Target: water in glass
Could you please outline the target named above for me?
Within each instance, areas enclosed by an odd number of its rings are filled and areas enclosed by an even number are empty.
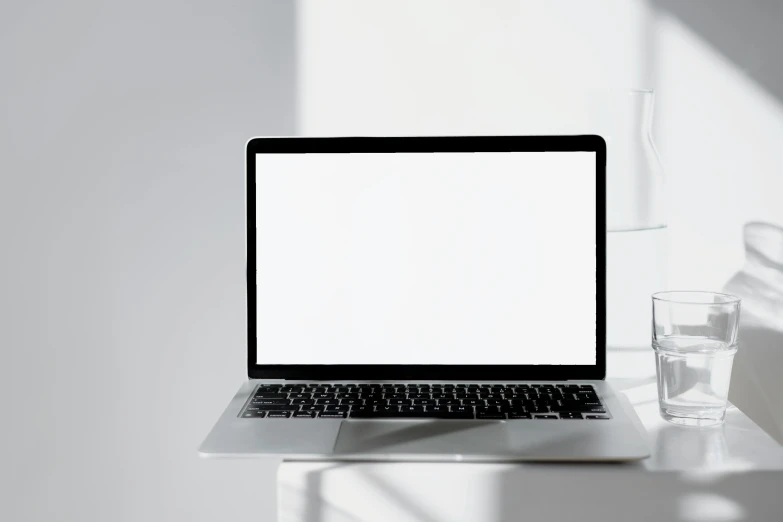
[[[660,411],[663,417],[673,423],[700,426],[719,425],[724,420],[734,355],[737,350],[737,345],[697,336],[670,336],[653,342],[656,357]]]

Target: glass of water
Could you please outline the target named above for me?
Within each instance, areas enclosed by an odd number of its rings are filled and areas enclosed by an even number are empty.
[[[655,351],[660,411],[663,418],[675,424],[695,426],[712,426],[724,423],[733,359],[738,347],[737,339],[740,310],[740,298],[728,294],[694,291],[671,291],[653,294],[652,346]]]

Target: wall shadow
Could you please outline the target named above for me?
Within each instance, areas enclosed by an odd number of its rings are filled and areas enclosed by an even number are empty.
[[[737,521],[774,520],[782,509],[778,493],[783,481],[775,472],[736,473],[724,475],[705,481],[674,471],[646,472],[621,467],[585,465],[581,468],[572,466],[567,473],[555,466],[536,466],[535,470],[517,469],[499,477],[501,507],[495,521],[532,520],[630,520],[641,522],[714,520]],[[773,484],[764,484],[769,479]]]
[[[783,22],[783,2],[756,0],[747,0],[740,2],[732,0],[695,1],[669,0],[649,0],[650,4],[660,11],[670,14],[686,25],[776,98],[783,101],[783,69],[780,65],[780,51],[783,47],[783,32],[780,27]]]

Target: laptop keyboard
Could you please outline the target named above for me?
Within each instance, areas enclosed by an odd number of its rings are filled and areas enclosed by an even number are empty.
[[[610,418],[593,387],[589,385],[565,384],[324,384],[267,384],[260,384],[240,415],[244,418],[291,418],[300,419],[329,418],[336,419],[353,418],[366,419],[389,418],[489,419],[586,419],[597,420]]]

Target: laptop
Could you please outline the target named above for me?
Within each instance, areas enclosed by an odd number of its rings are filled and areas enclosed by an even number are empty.
[[[248,376],[199,449],[204,457],[276,455],[290,459],[468,461],[620,461],[646,458],[650,454],[633,409],[605,381],[605,143],[599,136],[254,138],[246,145]]]

